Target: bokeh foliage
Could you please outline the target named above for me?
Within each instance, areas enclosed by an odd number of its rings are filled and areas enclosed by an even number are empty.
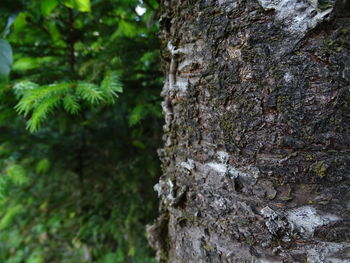
[[[6,65],[12,70],[7,77],[6,67],[1,73],[0,96],[0,263],[39,263],[50,262],[69,263],[92,262],[103,263],[126,262],[154,262],[153,255],[147,244],[145,236],[145,225],[155,217],[156,199],[152,188],[160,173],[156,150],[160,141],[160,121],[161,115],[159,94],[162,81],[159,64],[159,45],[156,34],[157,26],[155,20],[158,5],[156,0],[141,1],[135,0],[38,0],[2,0],[0,4],[0,28],[3,32],[0,53],[9,54],[7,42],[12,46],[13,62],[8,60]],[[137,6],[146,12],[142,15],[138,14],[135,10]]]

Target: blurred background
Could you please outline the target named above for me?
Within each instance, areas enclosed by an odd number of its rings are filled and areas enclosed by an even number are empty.
[[[0,7],[0,237],[0,263],[70,263],[91,262],[104,263],[127,262],[155,262],[153,253],[146,241],[145,226],[156,217],[157,209],[156,193],[152,189],[160,174],[160,165],[156,152],[161,143],[161,128],[162,120],[159,94],[163,81],[160,67],[157,16],[157,0],[1,0]]]

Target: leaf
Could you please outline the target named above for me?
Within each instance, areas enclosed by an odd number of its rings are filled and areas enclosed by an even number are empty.
[[[53,57],[49,56],[46,56],[42,57],[22,57],[15,60],[13,65],[12,68],[13,71],[25,71],[34,69],[42,67],[44,67],[46,63],[47,64],[51,62],[51,63],[56,59]]]
[[[64,97],[63,101],[64,109],[68,112],[72,114],[77,114],[80,110],[80,106],[77,99],[74,95],[70,94],[68,94]]]
[[[60,102],[61,97],[59,93],[55,95],[47,98],[40,102],[40,104],[33,109],[33,113],[30,119],[27,123],[27,129],[31,132],[35,132],[39,130],[43,121],[47,119],[49,113],[53,112],[52,111]]]
[[[36,251],[34,251],[29,257],[26,261],[26,263],[44,263],[44,260],[42,255],[40,251],[38,250]]]
[[[26,26],[28,22],[27,21],[27,14],[23,12],[21,12],[16,18],[13,25],[13,31],[16,32],[21,32]]]
[[[17,83],[14,87],[16,95],[22,96],[22,98],[19,102],[15,107],[17,112],[26,116],[31,112],[29,111],[35,110],[38,106],[42,107],[42,101],[45,100],[49,103],[53,96],[57,99],[61,98],[65,93],[69,92],[71,88],[71,84],[67,83],[52,84],[45,86],[40,86],[35,83],[28,81],[24,81]]]
[[[18,103],[15,107],[16,111],[20,114],[27,116],[32,112],[32,115],[30,119],[27,123],[27,128],[30,132],[34,132],[38,130],[41,126],[42,122],[47,119],[48,115],[58,104],[62,102],[63,97],[71,90],[72,84],[68,83],[62,83],[54,84],[43,86],[39,86],[32,82],[24,81],[14,86],[16,94],[22,97]]]
[[[121,247],[120,247],[117,252],[116,258],[115,262],[118,263],[125,262],[125,255]]]
[[[42,15],[46,16],[52,13],[53,10],[57,7],[58,3],[58,1],[56,0],[41,0],[40,3],[40,8]]]
[[[100,91],[98,86],[92,83],[80,82],[76,90],[77,95],[78,95],[83,99],[91,104],[97,104],[98,102],[103,100],[102,92]]]
[[[129,118],[129,124],[130,126],[134,126],[135,125],[141,121],[145,114],[145,108],[144,106],[140,104],[141,105],[137,105],[132,111]]]
[[[0,156],[5,156],[9,154],[10,153],[9,148],[8,150],[5,143],[1,144],[0,145]]]
[[[134,246],[130,247],[130,248],[128,252],[128,256],[132,257],[135,256],[136,252],[136,250],[135,246]]]
[[[113,39],[118,36],[123,36],[130,37],[132,38],[137,36],[142,33],[138,25],[129,21],[121,20],[118,25],[118,27],[117,31],[113,34],[112,39]]]
[[[39,88],[39,84],[38,86],[36,83],[29,81],[23,81],[16,83],[13,87],[14,92],[17,97],[25,96],[24,95],[24,94],[31,90]],[[17,110],[17,106],[18,106],[17,104],[16,108]],[[20,101],[19,104],[21,103]],[[21,111],[20,113],[22,113]]]
[[[114,103],[116,97],[117,99],[118,95],[117,93],[121,93],[123,91],[123,87],[119,80],[118,74],[116,72],[112,71],[107,73],[101,84],[101,88],[103,92],[103,94],[107,101],[108,102]]]
[[[115,253],[110,253],[112,252],[108,253],[102,257],[99,261],[99,263],[115,263],[117,258],[117,254]]]
[[[0,39],[0,79],[6,79],[8,76],[10,72],[11,67],[13,62],[13,56],[12,49],[9,43],[6,41],[2,39]]]
[[[91,11],[91,7],[90,0],[65,0],[64,3],[67,7],[76,9],[82,12],[89,12]]]
[[[9,196],[10,191],[9,190],[13,187],[10,184],[9,179],[4,176],[0,176],[0,199],[4,199],[8,196]]]
[[[0,230],[2,230],[10,226],[17,214],[21,212],[23,208],[22,205],[19,204],[15,206],[8,209],[3,217],[0,222]]]
[[[13,70],[18,71],[25,71],[30,70],[36,68],[37,68],[40,66],[37,62],[36,58],[28,57],[22,57],[15,61],[15,62],[13,65]]]
[[[134,146],[143,150],[146,148],[146,145],[142,142],[139,140],[133,140],[132,143]]]
[[[26,171],[23,166],[16,164],[14,165],[12,165],[7,168],[7,174],[9,178],[14,184],[18,185],[22,185],[28,182],[28,178],[26,174]]]
[[[51,36],[53,42],[56,46],[65,45],[63,41],[62,36],[56,24],[55,23],[50,21],[50,22],[45,23],[47,24],[47,28]]]
[[[84,12],[90,12],[91,10],[90,0],[75,0],[77,6],[79,11]]]
[[[36,168],[36,173],[41,174],[41,173],[45,173],[49,170],[51,165],[50,161],[46,158],[45,158],[41,160],[37,163]]]

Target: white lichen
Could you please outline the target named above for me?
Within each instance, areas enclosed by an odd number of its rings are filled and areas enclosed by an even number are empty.
[[[188,170],[188,171],[192,171],[195,167],[195,163],[194,160],[190,159],[188,159],[187,162],[181,162],[180,165],[182,167]]]
[[[284,76],[284,78],[285,82],[290,83],[294,78],[294,77],[290,72],[286,72]]]
[[[219,173],[226,173],[228,168],[227,165],[221,163],[211,162],[206,164],[208,165],[206,166],[208,166],[212,169]]]
[[[258,0],[260,4],[265,10],[269,10],[274,9],[276,12],[276,20],[283,23],[286,27],[286,30],[290,32],[299,36],[304,36],[306,32],[316,27],[319,23],[323,21],[332,10],[332,7],[325,10],[320,9],[312,3],[306,0],[302,1],[298,0]]]
[[[177,49],[176,48],[173,44],[171,40],[170,40],[167,45],[167,47],[172,56],[173,56],[179,53],[179,50]]]
[[[164,183],[161,179],[156,185],[155,184],[153,188],[154,190],[155,191],[156,191],[158,195],[158,197],[161,197],[162,193],[163,193]]]
[[[312,263],[325,263],[323,262],[332,263],[348,263],[350,258],[350,244],[348,243],[340,243],[326,242],[322,242],[318,244],[307,248],[307,262]]]
[[[227,162],[229,158],[229,154],[227,152],[223,151],[218,151],[217,154],[218,158],[221,163],[225,163]]]
[[[226,164],[224,152],[217,152],[218,156],[221,162],[211,162],[206,164],[209,168],[219,173],[225,174],[227,173],[234,178],[236,178],[240,176],[245,177],[253,178],[256,179],[259,177],[260,173],[259,169],[256,167],[250,165],[245,167],[237,168]],[[221,160],[220,158],[219,156],[221,156]]]
[[[189,84],[189,79],[187,78],[182,78],[177,76],[176,81],[176,88],[175,86],[176,91],[178,91],[183,94],[186,92]]]
[[[169,67],[167,80],[163,89],[162,94],[167,95],[168,92],[172,93],[185,94],[187,90],[189,84],[193,84],[199,81],[200,77],[198,76],[192,76],[190,72],[182,72],[184,69],[192,64],[203,64],[203,57],[195,54],[201,51],[204,45],[204,42],[198,41],[195,43],[189,43],[184,45],[180,47],[176,47],[171,40],[167,43],[167,48],[171,55],[171,59]],[[181,61],[179,58],[181,54]]]
[[[266,218],[265,224],[271,234],[275,236],[279,233],[284,232],[290,228],[290,225],[282,216],[272,209],[267,206],[260,210],[260,212],[264,218]]]
[[[336,221],[340,219],[340,218],[334,215],[326,214],[323,215],[319,214],[315,208],[311,206],[304,206],[288,211],[287,214],[287,220],[299,229],[305,231],[306,236],[307,235],[313,235],[314,230],[318,227],[325,225],[333,221]]]
[[[216,197],[214,200],[214,203],[216,207],[218,207],[222,209],[226,209],[226,200],[222,197],[218,196],[220,197]]]
[[[264,217],[274,219],[278,217],[278,215],[275,211],[270,208],[270,207],[267,206],[263,208],[263,210],[262,208],[260,212]]]
[[[158,197],[165,196],[165,200],[166,202],[171,204],[175,200],[174,191],[174,184],[172,180],[170,179],[169,178],[166,182],[163,180],[161,180],[153,187],[156,192],[158,193]]]

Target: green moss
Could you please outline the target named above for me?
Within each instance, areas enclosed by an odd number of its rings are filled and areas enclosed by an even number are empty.
[[[208,244],[206,244],[202,247],[207,251],[214,251],[214,247],[211,245],[207,243]]]
[[[337,46],[336,51],[339,52],[343,50],[343,47],[341,46],[339,47],[338,48]]]
[[[255,239],[251,237],[248,237],[245,241],[248,245],[253,246],[255,246],[257,243]]]
[[[286,201],[290,201],[294,199],[294,197],[292,196],[284,196],[280,198],[280,200],[288,202]]]
[[[189,134],[190,132],[190,134],[194,132],[194,128],[191,126],[187,126],[187,130]]]
[[[174,154],[177,148],[177,146],[175,145],[172,146],[164,148],[165,152],[167,156],[170,156]]]
[[[317,175],[322,178],[326,176],[326,170],[328,169],[328,165],[323,162],[324,161],[314,162],[310,167],[310,170],[314,172]]]
[[[229,119],[231,118],[225,118],[221,121],[221,125],[225,132],[226,132],[230,134],[234,133],[234,132],[236,128],[236,126],[232,120]]]
[[[314,159],[312,155],[313,154],[307,153],[305,157],[306,157],[306,160],[310,161]]]
[[[344,48],[348,48],[349,43],[347,43],[349,42],[343,39],[334,39],[336,40],[331,40],[327,42],[327,44],[330,50],[334,50],[336,52],[341,52]]]
[[[166,263],[168,260],[168,255],[165,251],[161,250],[159,256],[160,263]]]
[[[278,96],[277,100],[277,104],[280,106],[286,104],[284,103],[288,100],[288,96]]]
[[[345,27],[340,30],[341,34],[346,35],[350,32],[350,27]]]

